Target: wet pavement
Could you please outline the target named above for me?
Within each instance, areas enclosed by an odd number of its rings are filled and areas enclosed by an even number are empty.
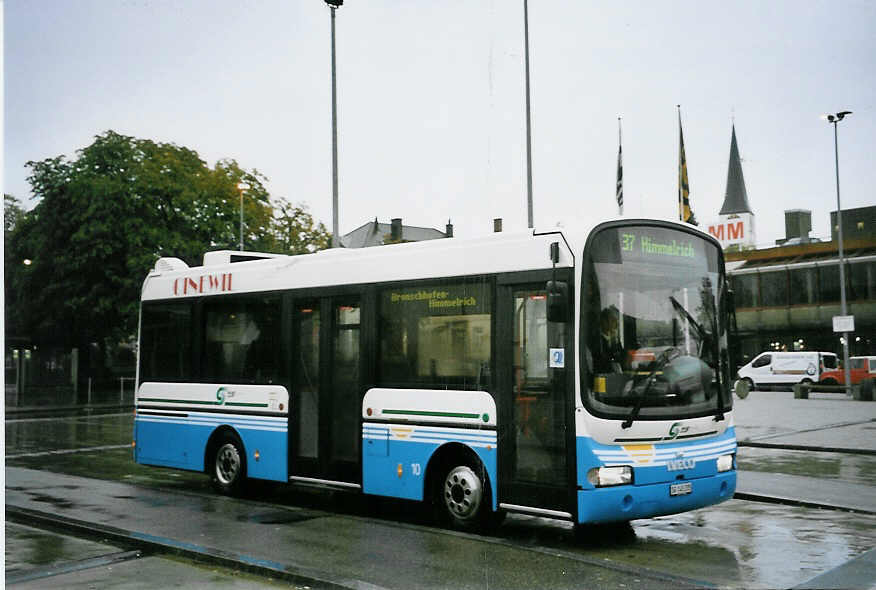
[[[734,411],[737,430],[737,437],[740,442],[765,442],[783,444],[802,444],[817,446],[876,451],[876,402],[854,401],[843,394],[812,393],[810,399],[794,399],[792,392],[752,392],[745,400],[734,399]]]
[[[63,588],[68,589],[83,588],[87,589],[115,587],[152,589],[170,587],[205,587],[225,589],[262,589],[289,588],[288,584],[258,578],[254,576],[213,566],[200,566],[181,561],[171,556],[148,556],[139,551],[126,551],[108,544],[91,541],[17,524],[6,523],[6,585],[21,589]]]
[[[211,495],[205,475],[143,467],[131,463],[131,414],[6,422],[7,506],[31,509],[140,534],[149,534],[213,551],[225,551],[315,574],[314,578],[354,585],[355,580],[387,587],[675,587],[686,585],[759,588],[790,587],[821,579],[824,587],[875,587],[876,581],[871,549],[876,545],[876,501],[872,487],[876,447],[876,403],[851,401],[842,396],[795,400],[790,392],[754,393],[745,400],[735,400],[735,419],[741,444],[770,443],[780,448],[739,447],[740,497],[762,496],[764,503],[737,499],[690,513],[634,522],[631,527],[595,528],[587,539],[575,538],[568,523],[512,515],[494,536],[463,535],[425,526],[409,505],[372,503],[357,497],[336,500],[300,494],[285,486],[258,486],[248,500],[232,500]],[[793,450],[801,446],[849,449],[850,453]],[[42,469],[90,478],[78,479],[22,468]],[[815,506],[844,508],[829,511]],[[402,559],[397,548],[406,548]]]

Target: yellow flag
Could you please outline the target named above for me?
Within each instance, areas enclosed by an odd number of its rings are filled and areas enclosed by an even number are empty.
[[[679,171],[678,194],[679,216],[680,220],[684,222],[690,222],[692,214],[689,199],[689,191],[688,178],[682,128],[681,124],[680,113],[679,114],[679,130],[680,134],[679,153]]]

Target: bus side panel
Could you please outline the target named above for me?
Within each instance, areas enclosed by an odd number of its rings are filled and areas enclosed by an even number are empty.
[[[138,416],[135,421],[135,459],[137,463],[199,471],[204,471],[204,450],[208,439],[213,430],[213,426],[201,425],[185,425],[175,420],[156,419],[150,416]]]
[[[240,427],[236,429],[243,443],[247,458],[247,477],[284,482],[288,481],[287,436],[287,431],[270,431]]]
[[[491,484],[493,509],[497,509],[498,503],[496,431],[492,430],[480,430],[409,425],[399,426],[384,424],[364,423],[363,428],[363,493],[420,501],[426,498],[425,483],[426,469],[434,453],[443,445],[454,442],[463,444],[476,453],[486,469]]]
[[[138,463],[199,471],[205,470],[204,459],[207,444],[214,431],[221,426],[231,427],[241,439],[247,459],[247,476],[253,478],[287,482],[287,431],[285,418],[270,418],[239,416],[222,416],[203,414],[190,414],[186,417],[138,415],[135,424],[135,459]]]

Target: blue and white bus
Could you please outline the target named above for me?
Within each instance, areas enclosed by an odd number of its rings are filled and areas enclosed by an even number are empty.
[[[202,266],[190,267],[180,259],[160,258],[142,287],[134,444],[137,463],[207,472],[220,492],[234,494],[251,478],[312,485],[430,503],[445,523],[473,529],[513,512],[591,523],[626,521],[696,509],[731,498],[736,486],[734,431],[727,330],[730,307],[722,250],[715,239],[692,226],[666,220],[614,219],[580,231],[506,233],[289,256],[223,251],[206,253]]]

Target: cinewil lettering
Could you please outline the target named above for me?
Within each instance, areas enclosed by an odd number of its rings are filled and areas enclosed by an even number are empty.
[[[220,292],[228,292],[232,290],[232,273],[202,275],[198,277],[181,277],[174,280],[173,287],[173,296],[201,294]]]

